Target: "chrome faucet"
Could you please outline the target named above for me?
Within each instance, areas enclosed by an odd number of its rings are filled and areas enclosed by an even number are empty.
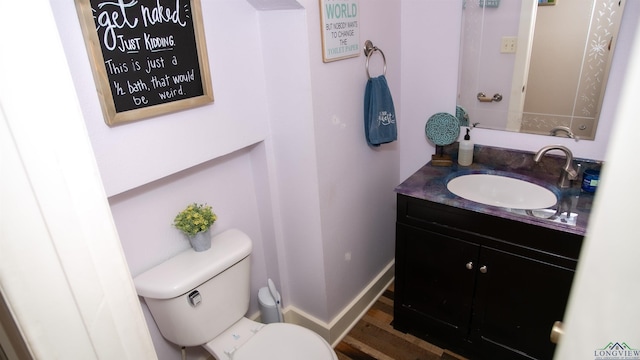
[[[550,135],[555,136],[558,131],[562,131],[566,132],[567,136],[568,137],[577,141],[577,138],[571,130],[571,129],[566,126],[556,126],[550,130]]]
[[[576,180],[578,176],[577,171],[573,167],[573,154],[567,147],[559,145],[549,145],[543,147],[535,154],[534,158],[534,162],[538,163],[541,159],[548,151],[553,150],[559,150],[565,153],[566,158],[566,162],[564,166],[557,185],[561,188],[566,188],[570,187],[570,180]]]

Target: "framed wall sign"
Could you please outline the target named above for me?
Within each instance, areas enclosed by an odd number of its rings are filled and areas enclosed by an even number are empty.
[[[105,122],[111,126],[202,105],[213,101],[213,95],[201,14],[200,0],[75,0],[76,6],[89,56]]]
[[[360,46],[359,37],[359,12],[358,0],[319,0],[321,11],[320,10],[323,54],[323,62],[329,62],[359,56],[362,50]]]

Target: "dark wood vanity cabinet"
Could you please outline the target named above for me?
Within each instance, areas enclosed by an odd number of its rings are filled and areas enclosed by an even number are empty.
[[[548,338],[554,322],[563,318],[582,240],[582,236],[422,200],[399,194],[398,201],[394,327],[475,359],[551,359],[555,348]]]

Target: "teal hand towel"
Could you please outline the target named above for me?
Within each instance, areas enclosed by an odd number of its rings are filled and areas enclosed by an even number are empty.
[[[391,142],[397,140],[397,129],[395,111],[393,101],[385,76],[382,75],[378,77],[368,79],[365,90],[364,119],[365,134],[367,142],[370,146],[376,147],[382,144]]]

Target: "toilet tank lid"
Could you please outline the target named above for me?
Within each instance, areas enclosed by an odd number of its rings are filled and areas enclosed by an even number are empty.
[[[134,282],[138,295],[148,298],[161,299],[168,299],[177,297],[197,287],[250,255],[252,248],[252,244],[250,238],[240,230],[230,229],[212,238],[211,248],[201,252],[196,252],[190,248],[135,277]]]

